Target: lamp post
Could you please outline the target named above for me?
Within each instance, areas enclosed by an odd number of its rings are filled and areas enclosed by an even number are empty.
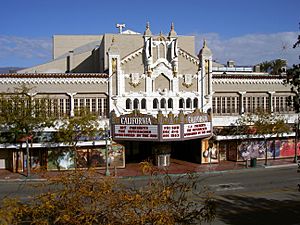
[[[26,159],[27,165],[26,164],[27,168],[27,177],[30,177],[31,176],[30,165],[30,157],[29,153],[30,155],[29,146],[28,137],[27,135],[25,142],[26,140],[26,149],[27,161]]]
[[[299,132],[299,127],[300,119],[299,114],[298,112],[298,116],[296,120],[295,121],[295,152],[294,159],[294,163],[298,163],[297,162],[298,155],[297,157],[298,146]]]
[[[105,176],[110,176],[109,166],[108,159],[109,158],[108,155],[108,137],[109,139],[108,130],[108,126],[109,125],[105,124],[105,145],[106,143],[105,155],[106,165]]]

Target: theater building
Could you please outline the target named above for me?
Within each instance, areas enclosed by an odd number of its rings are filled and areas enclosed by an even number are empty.
[[[221,160],[239,160],[237,144],[233,147],[231,139],[227,139],[220,134],[213,131],[233,124],[240,115],[262,107],[269,111],[281,113],[286,117],[287,122],[293,123],[296,114],[287,107],[286,99],[290,94],[290,88],[284,86],[281,77],[253,71],[252,67],[237,67],[231,64],[226,66],[213,62],[213,54],[204,40],[202,49],[196,53],[194,36],[178,36],[172,23],[168,34],[161,33],[157,35],[153,35],[148,22],[143,34],[127,30],[114,34],[92,35],[54,35],[53,40],[53,58],[50,62],[21,70],[16,73],[0,74],[0,88],[1,93],[23,84],[34,87],[33,98],[47,96],[59,103],[58,120],[62,115],[74,116],[74,111],[84,107],[97,114],[103,127],[108,126],[112,139],[109,145],[115,146],[116,151],[124,151],[124,155],[120,159],[122,168],[126,157],[126,162],[140,161],[150,159],[161,160],[156,156],[167,155],[180,159],[200,163],[217,163]],[[14,146],[6,147],[2,145],[0,157],[0,168],[12,167],[12,162],[11,152],[18,152]],[[100,138],[99,140],[82,142],[82,148],[91,149],[84,152],[89,154],[97,148],[106,148],[106,141]],[[56,149],[52,147],[43,153],[44,163],[49,164],[49,154]],[[45,151],[41,143],[32,143],[32,155],[35,148]],[[164,157],[160,163],[169,164]]]

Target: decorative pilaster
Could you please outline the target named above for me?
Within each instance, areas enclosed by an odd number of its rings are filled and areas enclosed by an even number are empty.
[[[171,43],[171,49],[170,47],[171,53],[171,59],[172,69],[174,77],[176,77],[178,72],[178,41],[177,34],[174,29],[174,24],[172,21],[171,25],[171,29],[168,37]]]
[[[146,75],[151,76],[152,72],[152,70],[151,66],[153,62],[152,51],[152,34],[150,28],[149,22],[147,22],[146,27],[146,29],[144,33],[144,42],[145,60],[145,74],[148,74]]]
[[[246,93],[247,92],[237,92],[240,94],[240,98],[239,103],[240,107],[239,114],[242,115],[245,113],[244,104],[244,100],[243,100]]]
[[[121,71],[120,62],[120,56],[119,49],[115,42],[115,38],[113,36],[112,38],[112,42],[110,47],[108,50],[109,76],[108,83],[109,81],[108,90],[109,101],[108,103],[109,107],[109,111],[113,110],[114,108],[114,104],[112,99],[117,95],[121,95],[121,90],[120,86],[121,82],[121,79],[124,79],[124,76],[120,76]]]
[[[66,93],[70,98],[70,117],[74,117],[75,113],[74,112],[74,107],[75,109],[74,104],[74,96],[78,93]]]
[[[268,92],[269,96],[269,101],[268,105],[269,103],[270,112],[273,113],[274,111],[274,106],[273,97],[275,93],[275,91],[270,91]]]
[[[198,55],[200,63],[198,77],[198,93],[200,94],[201,98],[201,108],[203,112],[205,112],[212,107],[212,92],[213,94],[212,87],[212,54],[211,50],[207,47],[206,41],[204,40],[202,49],[200,51]]]

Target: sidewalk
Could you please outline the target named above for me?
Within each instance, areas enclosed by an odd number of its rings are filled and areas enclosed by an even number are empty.
[[[166,173],[176,175],[191,173],[222,172],[231,171],[245,169],[249,170],[257,168],[285,167],[286,166],[297,167],[297,164],[293,162],[293,158],[288,158],[286,159],[269,159],[267,167],[264,165],[265,161],[263,160],[258,160],[256,167],[246,167],[246,162],[241,162],[223,161],[217,164],[198,164],[179,160],[175,159],[171,159],[170,166],[163,168],[158,168],[159,173]],[[121,169],[110,169],[110,175],[120,177],[138,177],[143,176],[139,163],[128,163],[125,168]],[[27,180],[26,173],[13,173],[7,170],[0,170],[0,182],[9,181]],[[65,173],[62,171],[59,172],[55,171],[48,171],[41,173],[36,172],[32,171],[30,180],[45,180],[45,177],[51,177],[56,175],[59,173]],[[100,176],[105,174],[105,169],[97,170],[97,171]],[[247,165],[250,165],[249,161]]]

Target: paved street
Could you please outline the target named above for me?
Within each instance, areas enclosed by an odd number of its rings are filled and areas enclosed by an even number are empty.
[[[297,186],[300,181],[300,173],[297,173],[297,166],[285,166],[278,166],[278,167],[247,169],[220,171],[208,171],[197,174],[198,178],[199,189],[206,185],[213,193],[217,200],[217,219],[211,224],[216,225],[248,225],[253,224],[257,225],[261,224],[265,225],[269,224],[276,225],[293,225],[300,224],[300,216],[299,212],[300,204],[300,193]],[[0,187],[0,197],[9,196],[17,196],[25,200],[38,191],[32,187],[46,181],[34,181],[24,180],[22,181],[2,181]],[[141,176],[124,179],[137,186],[145,184],[146,178]],[[175,177],[180,175],[171,175]]]
[[[217,220],[212,223],[214,225],[223,225],[227,224],[234,225],[265,225],[269,224],[276,225],[293,225],[300,224],[300,216],[299,212],[300,204],[300,193],[297,184],[300,183],[300,174],[297,173],[295,168],[285,167],[287,168],[258,169],[250,172],[248,171],[237,171],[233,173],[220,174],[216,174],[206,179],[204,179],[202,183],[207,185],[214,192],[217,199]]]

